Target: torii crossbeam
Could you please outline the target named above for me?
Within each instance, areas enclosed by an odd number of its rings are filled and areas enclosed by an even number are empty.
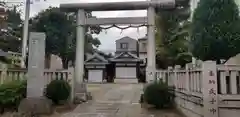
[[[146,78],[147,82],[154,80],[155,76],[156,65],[155,55],[156,57],[155,42],[155,11],[156,9],[161,10],[167,10],[172,9],[176,7],[176,1],[174,0],[151,0],[149,1],[143,1],[121,2],[112,2],[90,3],[80,3],[64,4],[60,4],[60,8],[65,11],[73,12],[77,12],[77,30],[76,59],[73,83],[72,83],[74,91],[72,96],[75,97],[79,94],[86,93],[84,92],[79,92],[77,87],[79,86],[83,86],[85,85],[81,85],[83,81],[84,69],[84,30],[85,32],[84,27],[86,25],[100,25],[119,24],[117,25],[126,24],[147,24],[147,29],[148,37],[147,44],[148,42],[147,55],[147,63]],[[143,10],[146,9],[147,11],[147,17],[139,17],[111,18],[86,18],[85,13],[85,11],[105,11],[128,10]],[[176,0],[179,1],[185,1],[183,0]],[[82,91],[84,90],[79,89]]]

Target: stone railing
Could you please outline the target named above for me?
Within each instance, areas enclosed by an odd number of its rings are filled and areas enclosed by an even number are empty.
[[[238,117],[240,114],[240,65],[216,65],[216,63],[212,61],[202,62],[202,65],[195,67],[191,64],[187,64],[184,69],[179,66],[175,66],[174,68],[170,67],[166,70],[156,70],[156,78],[160,79],[168,83],[168,85],[175,87],[176,100],[175,100],[178,107],[187,117],[230,117],[228,116],[234,117]]]
[[[27,69],[0,69],[0,84],[1,84],[15,80],[23,80],[27,79]],[[57,79],[61,79],[65,80],[69,82],[71,82],[73,73],[73,70],[55,70],[45,69],[44,72],[44,78],[46,79],[47,83],[49,83],[53,80]]]

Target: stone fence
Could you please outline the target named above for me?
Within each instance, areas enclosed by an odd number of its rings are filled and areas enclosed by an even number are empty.
[[[9,82],[15,80],[25,80],[27,77],[27,69],[18,68],[16,69],[0,69],[0,85],[4,83]],[[49,83],[53,80],[57,79],[61,79],[65,80],[69,82],[71,82],[73,75],[73,70],[55,70],[45,69],[44,72],[44,79],[46,79],[47,83]]]
[[[171,86],[175,86],[176,102],[178,108],[188,117],[239,117],[240,113],[240,65],[218,65],[213,61],[207,61],[202,63],[202,64],[198,66],[194,66],[193,64],[187,64],[184,69],[179,66],[175,66],[174,68],[169,67],[168,70],[156,70],[156,78],[160,79],[167,83]]]

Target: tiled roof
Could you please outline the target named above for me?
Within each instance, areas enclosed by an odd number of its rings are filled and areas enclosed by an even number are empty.
[[[147,36],[144,36],[144,37],[137,39],[140,40],[147,40]]]
[[[119,40],[126,39],[131,39],[136,40],[128,36],[124,36],[126,37],[123,37],[119,39],[118,39],[115,41]]]

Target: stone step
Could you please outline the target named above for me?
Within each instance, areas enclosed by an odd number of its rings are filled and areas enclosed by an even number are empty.
[[[129,100],[121,100],[113,101],[105,100],[107,101],[102,100],[98,100],[95,102],[99,103],[103,103],[112,104],[130,104],[132,102]]]
[[[115,114],[111,114],[97,113],[70,113],[66,114],[60,117],[131,117],[126,114],[127,113]],[[133,117],[156,117],[154,115],[148,114],[139,114],[135,116]]]
[[[70,113],[66,114],[60,117],[116,117],[116,115],[114,114],[110,114],[96,113]]]
[[[137,78],[133,79],[121,78],[123,79],[119,78],[115,78],[117,79],[114,79],[114,83],[119,84],[138,84],[138,79]]]

